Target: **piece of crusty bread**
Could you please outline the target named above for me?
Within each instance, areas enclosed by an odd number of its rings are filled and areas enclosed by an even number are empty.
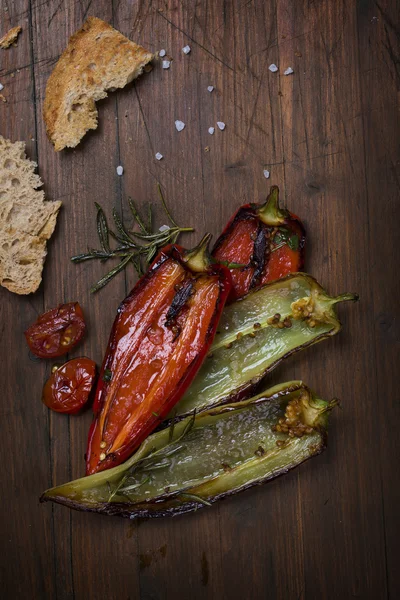
[[[61,56],[48,80],[44,105],[44,118],[48,135],[57,152],[66,147],[75,147],[88,130],[97,128],[97,112],[95,101],[105,98],[108,91],[123,87],[141,74],[144,66],[150,62],[154,55],[128,39],[101,19],[89,17],[80,30],[71,37],[68,46]]]
[[[25,143],[20,141],[13,143],[0,135],[0,284],[9,290],[18,294],[28,294],[36,291],[41,282],[43,266],[46,255],[46,242],[53,233],[56,223],[57,215],[61,205],[61,201],[49,202],[44,200],[44,191],[36,189],[43,185],[39,175],[34,172],[37,165],[26,157],[25,150]]]
[[[5,49],[9,48],[12,44],[16,44],[19,33],[23,30],[21,26],[16,26],[7,32],[0,40],[0,48]]]

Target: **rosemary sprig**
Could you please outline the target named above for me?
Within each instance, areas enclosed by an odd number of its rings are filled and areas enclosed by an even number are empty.
[[[181,233],[195,231],[190,227],[180,227],[173,218],[166,205],[160,185],[158,184],[158,191],[163,209],[171,225],[161,231],[153,231],[153,224],[152,205],[148,205],[147,223],[143,219],[132,198],[128,198],[128,203],[134,220],[140,231],[127,231],[118,212],[115,207],[112,212],[115,230],[110,229],[103,208],[95,201],[97,211],[96,220],[97,231],[101,249],[95,249],[89,248],[87,252],[70,257],[72,262],[79,263],[89,260],[97,259],[101,262],[105,262],[110,259],[117,259],[121,261],[107,273],[91,288],[90,292],[95,293],[107,284],[112,278],[125,269],[128,263],[132,263],[139,276],[143,275],[160,249],[167,244],[175,243]],[[114,240],[116,247],[111,248],[110,239]]]

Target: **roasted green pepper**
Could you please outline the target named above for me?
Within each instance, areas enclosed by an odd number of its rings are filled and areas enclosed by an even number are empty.
[[[224,405],[197,415],[190,416],[148,437],[135,455],[121,465],[46,491],[40,500],[57,502],[76,509],[133,518],[166,516],[191,511],[252,486],[276,477],[322,451],[326,445],[327,417],[336,401],[327,402],[316,398],[302,382],[295,381],[277,386],[251,399],[230,405]]]
[[[174,409],[177,415],[186,415],[194,410],[201,411],[222,403],[235,401],[254,394],[260,380],[280,362],[291,354],[337,333],[342,328],[335,311],[335,305],[339,302],[358,299],[355,294],[345,294],[334,297],[330,297],[314,278],[306,274],[296,273],[249,293],[242,299],[225,307],[209,354],[192,383]]]

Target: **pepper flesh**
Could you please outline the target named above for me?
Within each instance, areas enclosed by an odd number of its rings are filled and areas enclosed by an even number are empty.
[[[121,305],[114,323],[96,391],[93,409],[95,417],[90,430],[87,450],[86,471],[87,475],[106,469],[121,463],[128,457],[163,419],[178,401],[192,380],[201,364],[212,342],[217,324],[230,288],[230,274],[225,267],[214,265],[210,268],[204,263],[204,272],[191,254],[175,244],[163,249],[149,270],[137,284]]]
[[[294,381],[277,386],[251,399],[232,405],[220,406],[209,411],[183,420],[171,427],[151,435],[142,445],[139,451],[125,463],[104,473],[98,473],[46,491],[40,500],[57,502],[76,509],[132,518],[166,516],[195,510],[230,495],[278,476],[325,449],[328,414],[337,401],[326,402],[316,398],[302,382]]]
[[[216,404],[239,400],[256,392],[260,380],[284,359],[296,352],[336,334],[342,326],[336,315],[335,305],[346,300],[357,300],[357,294],[345,294],[334,297],[330,297],[314,278],[307,274],[296,273],[252,291],[245,297],[225,307],[210,352],[191,385],[175,408],[176,415],[187,415],[195,409],[197,412],[208,409]]]
[[[223,232],[214,245],[213,256],[216,260],[225,263],[236,263],[236,268],[231,269],[232,280],[233,284],[229,301],[243,297],[251,290],[285,276],[290,273],[302,270],[304,265],[305,231],[301,222],[298,217],[286,210],[279,208],[279,190],[277,186],[273,186],[264,205],[248,204],[240,207],[228,223]]]

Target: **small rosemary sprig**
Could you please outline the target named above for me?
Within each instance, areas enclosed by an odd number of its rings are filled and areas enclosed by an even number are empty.
[[[158,191],[165,214],[171,225],[154,232],[153,228],[152,208],[149,203],[147,222],[141,216],[132,198],[128,198],[128,203],[135,222],[139,226],[139,231],[129,231],[125,228],[120,215],[114,207],[112,214],[115,226],[115,231],[110,229],[104,212],[101,206],[96,202],[97,214],[96,219],[97,231],[101,249],[90,249],[85,253],[71,257],[72,262],[79,263],[89,260],[97,259],[104,262],[115,257],[121,261],[100,279],[91,289],[92,293],[96,292],[106,285],[112,278],[125,269],[128,263],[132,263],[139,276],[145,272],[160,249],[167,244],[175,243],[181,233],[195,231],[190,227],[180,227],[172,217],[166,205],[160,185],[158,184]],[[110,244],[110,237],[115,241],[113,249]]]

